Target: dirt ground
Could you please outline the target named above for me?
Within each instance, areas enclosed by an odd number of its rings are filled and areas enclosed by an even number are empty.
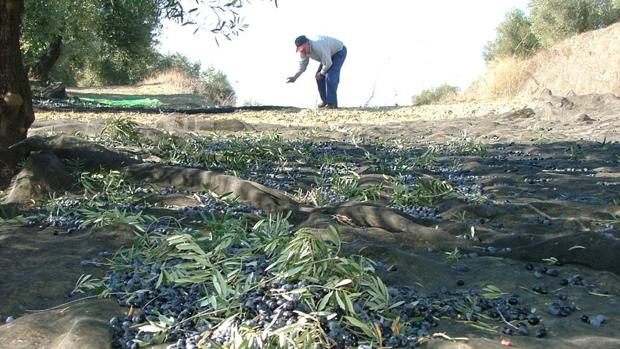
[[[620,99],[612,95],[558,96],[543,94],[539,99],[399,108],[273,111],[202,115],[123,113],[126,117],[139,123],[142,135],[156,135],[163,132],[179,135],[277,133],[287,140],[306,139],[334,144],[334,152],[345,154],[357,167],[358,174],[371,183],[376,175],[366,170],[365,153],[375,152],[370,144],[380,142],[397,147],[403,143],[422,151],[431,147],[446,147],[454,151],[439,158],[440,165],[417,169],[416,174],[446,180],[470,195],[468,199],[441,199],[436,206],[440,221],[384,211],[382,200],[372,203],[349,202],[315,208],[293,195],[298,188],[308,189],[308,177],[290,175],[291,180],[281,179],[278,185],[253,177],[233,179],[209,172],[170,174],[128,164],[129,171],[135,177],[165,186],[190,189],[205,183],[218,183],[219,192],[236,191],[247,204],[267,212],[294,210],[292,220],[296,227],[324,228],[335,223],[343,235],[347,252],[364,254],[390,267],[380,272],[390,285],[407,285],[430,293],[462,288],[480,289],[491,284],[506,292],[519,294],[523,302],[537,310],[550,334],[545,338],[484,332],[455,321],[442,321],[437,331],[453,338],[467,337],[456,342],[436,337],[421,345],[428,348],[501,348],[509,344],[518,348],[620,348],[620,260],[617,253],[620,246]],[[0,320],[11,316],[17,319],[0,327],[0,348],[109,348],[111,335],[105,327],[110,315],[123,310],[110,301],[89,299],[53,308],[69,301],[66,296],[81,273],[101,273],[100,269],[79,263],[103,251],[111,251],[132,241],[131,233],[122,230],[96,229],[66,233],[61,229],[5,224],[0,229]],[[106,119],[120,116],[97,113],[39,112],[29,136],[72,134],[95,135],[101,131]],[[577,309],[567,317],[556,316],[547,311],[553,302],[573,302]],[[192,205],[192,197],[162,195],[161,200],[177,207]],[[604,315],[606,321],[600,325],[581,320],[582,316]],[[72,156],[64,145],[54,145],[52,151],[60,158]],[[455,258],[446,258],[456,247],[460,254]],[[536,286],[544,286],[549,292],[536,292]]]

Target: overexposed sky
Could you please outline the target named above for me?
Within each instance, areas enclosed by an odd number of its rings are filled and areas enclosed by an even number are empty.
[[[255,0],[240,10],[248,28],[230,42],[220,36],[218,48],[210,31],[201,30],[194,34],[195,27],[166,22],[160,39],[160,50],[165,53],[180,52],[192,60],[201,62],[203,68],[212,66],[224,72],[236,91],[238,105],[253,103],[305,107],[314,107],[319,101],[314,75],[319,63],[312,60],[306,72],[293,84],[285,84],[286,78],[297,72],[299,57],[295,51],[294,40],[298,35],[328,35],[343,41],[349,52],[342,69],[338,95],[340,106],[349,107],[363,106],[370,100],[369,106],[400,105],[410,104],[412,96],[426,89],[447,83],[464,89],[484,72],[483,47],[489,41],[495,38],[496,28],[510,9],[517,8],[527,10],[527,0],[279,0],[277,9],[271,1]]]

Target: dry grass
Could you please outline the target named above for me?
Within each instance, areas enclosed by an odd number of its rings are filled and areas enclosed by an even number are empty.
[[[466,99],[458,92],[460,91],[451,91],[442,96],[436,104],[453,104],[462,102],[466,102]]]
[[[507,57],[500,59],[494,60],[488,64],[484,77],[475,82],[464,92],[463,97],[467,99],[476,99],[483,100],[501,98],[509,98],[519,95],[529,76],[528,71],[529,61],[515,57]]]
[[[137,85],[123,86],[100,86],[67,88],[67,92],[72,93],[85,95],[86,94],[94,94],[107,95],[111,94],[120,95],[148,96],[163,95],[199,95],[204,92],[204,88],[199,79],[190,77],[189,75],[180,71],[172,70],[166,70],[144,80]]]
[[[157,85],[165,89],[168,93],[191,94],[200,94],[204,92],[204,84],[198,79],[180,70],[172,69],[159,72],[155,75],[148,78],[137,84],[141,86]]]
[[[486,75],[472,84],[463,94],[464,98],[481,100],[497,98],[524,97],[538,96],[545,89],[550,89],[554,95],[565,95],[571,91],[579,95],[612,93],[620,96],[620,22],[606,28],[581,34],[567,39],[548,49],[542,50],[532,57],[526,60],[510,57],[494,61],[488,65]]]

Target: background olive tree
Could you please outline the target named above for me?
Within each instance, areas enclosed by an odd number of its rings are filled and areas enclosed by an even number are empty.
[[[30,0],[26,2],[22,33],[22,51],[24,55],[24,63],[31,77],[41,80],[52,79],[62,81],[69,85],[88,84],[121,84],[134,82],[144,76],[150,65],[157,55],[154,49],[155,39],[161,26],[162,10],[160,0],[57,0],[53,2],[46,0]]]
[[[50,52],[48,65],[54,66],[61,55],[63,40],[77,40],[74,50],[82,49],[78,41],[87,44],[88,55],[65,64],[72,68],[81,69],[85,66],[96,66],[95,71],[107,72],[114,77],[118,66],[107,64],[121,61],[120,65],[133,63],[131,54],[135,54],[143,41],[129,41],[137,38],[151,40],[152,36],[144,34],[159,25],[158,20],[163,17],[198,26],[202,24],[191,20],[194,15],[204,13],[216,20],[211,31],[229,38],[246,28],[240,19],[240,10],[247,1],[241,0],[233,0],[224,2],[209,0],[194,0],[195,7],[184,8],[180,0],[68,0],[46,1],[28,0],[28,6],[33,6],[27,11],[39,20],[22,26],[26,5],[24,0],[0,0],[0,86],[0,167],[14,167],[20,155],[9,147],[27,137],[27,132],[35,118],[32,106],[32,96],[24,56],[27,56],[26,63],[31,67],[36,65],[37,59]],[[148,19],[146,24],[142,22],[136,27],[124,22],[133,16]],[[51,44],[60,40],[60,49],[50,50]],[[114,47],[118,51],[106,52],[101,47]],[[94,65],[86,62],[102,59],[102,64]],[[107,53],[106,57],[98,57],[102,52]],[[22,40],[22,29],[24,29],[24,40]],[[22,50],[29,52],[25,55],[22,54]],[[30,68],[37,71],[37,76],[39,68]],[[49,32],[42,28],[51,28]],[[271,0],[277,5],[278,0]]]
[[[483,56],[487,62],[503,56],[528,56],[533,54],[542,47],[549,47],[565,38],[591,30],[603,28],[620,20],[620,0],[531,0],[529,6],[531,11],[529,17],[521,10],[515,9],[508,12],[504,20],[498,25],[496,38],[484,47]]]
[[[220,106],[226,106],[235,105],[236,101],[236,94],[227,77],[223,72],[213,67],[210,67],[201,74],[201,81],[203,82],[204,90],[203,95],[206,99],[207,105]]]
[[[422,90],[419,95],[412,96],[412,105],[416,106],[429,104],[441,102],[445,101],[457,95],[459,91],[458,87],[449,85],[445,83],[434,88],[426,89]]]
[[[531,12],[532,30],[544,47],[548,47],[568,37],[591,30],[603,28],[620,20],[620,9],[614,1],[610,0],[533,0],[530,2]]]
[[[488,43],[485,47],[483,53],[484,58],[487,63],[498,56],[514,55],[519,56],[529,56],[538,50],[540,46],[539,40],[532,31],[532,25],[526,14],[521,9],[514,9],[507,13],[504,20],[497,28],[497,35],[495,40]]]
[[[98,85],[120,85],[136,83],[171,61],[170,57],[159,54],[156,49],[157,38],[161,31],[163,18],[168,17],[220,34],[229,39],[244,29],[245,25],[240,21],[237,10],[244,5],[244,1],[230,1],[220,7],[217,1],[197,1],[198,7],[184,9],[178,1],[160,0],[30,0],[25,2],[21,42],[25,65],[30,77],[40,81],[55,80],[73,86]],[[196,20],[202,8],[202,17],[216,17],[215,28],[207,28]],[[196,71],[191,75],[199,77],[201,71]]]

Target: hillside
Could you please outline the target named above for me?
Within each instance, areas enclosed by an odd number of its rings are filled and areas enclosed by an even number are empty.
[[[490,63],[484,76],[472,84],[464,94],[466,98],[483,99],[502,97],[521,97],[538,96],[543,90],[550,89],[554,95],[566,95],[571,91],[578,95],[611,93],[620,96],[620,22],[603,29],[587,32],[567,39],[548,49],[542,50],[530,59],[524,60],[509,58]]]

